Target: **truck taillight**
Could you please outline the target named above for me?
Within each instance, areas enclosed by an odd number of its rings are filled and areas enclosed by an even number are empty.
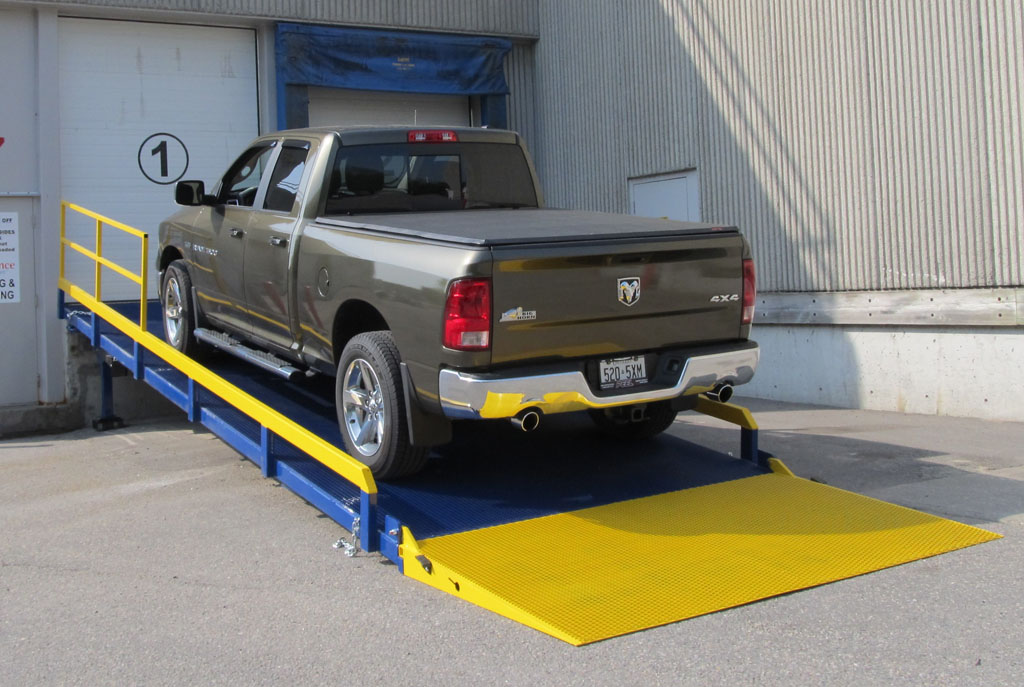
[[[458,142],[456,132],[449,130],[415,130],[408,132],[408,142],[412,143],[429,142]]]
[[[754,316],[756,293],[756,284],[754,263],[752,259],[745,259],[743,262],[743,304],[741,325],[751,324]]]
[[[487,279],[468,278],[454,281],[449,289],[444,312],[444,326],[443,343],[446,348],[466,351],[487,350],[490,345],[491,315],[491,281]]]

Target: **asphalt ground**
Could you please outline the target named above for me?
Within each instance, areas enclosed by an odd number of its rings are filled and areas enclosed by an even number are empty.
[[[1024,424],[749,402],[762,429],[760,443],[801,476],[996,531],[1006,538],[910,564],[577,648],[401,576],[392,564],[374,553],[348,558],[332,546],[344,531],[210,434],[174,417],[100,434],[88,431],[0,441],[0,685],[259,685],[264,684],[507,685],[1022,685],[1024,675]],[[690,413],[681,415],[671,434],[738,454],[738,431],[712,419]],[[529,441],[573,428],[552,418]],[[491,448],[481,441],[481,460]]]

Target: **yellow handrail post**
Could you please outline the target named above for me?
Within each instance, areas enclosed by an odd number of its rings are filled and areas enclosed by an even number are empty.
[[[94,296],[97,301],[102,301],[101,290],[101,284],[102,266],[101,262],[96,261],[95,268],[95,281]],[[102,257],[102,231],[103,221],[97,218],[96,221],[96,230],[95,253],[97,257]]]
[[[65,255],[66,233],[66,214],[67,206],[66,201],[61,201],[60,224],[60,235],[59,258],[59,279],[62,280],[65,278]]]
[[[140,312],[140,327],[143,332],[147,331],[147,322],[148,318],[147,307],[147,302],[148,296],[147,292],[148,282],[148,234],[143,234],[141,239],[142,243],[141,274],[140,275],[141,279]]]

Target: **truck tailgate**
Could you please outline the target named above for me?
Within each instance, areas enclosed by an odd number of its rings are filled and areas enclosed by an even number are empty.
[[[707,344],[739,338],[741,326],[743,238],[734,231],[710,231],[658,239],[616,238],[564,243],[493,247],[493,325],[492,364],[510,363],[519,360],[618,355],[660,348]]]

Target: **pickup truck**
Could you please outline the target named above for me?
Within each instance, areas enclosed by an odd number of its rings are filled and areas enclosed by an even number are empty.
[[[515,132],[472,128],[421,129],[389,128],[314,128],[276,132],[256,139],[207,194],[203,181],[179,181],[174,194],[182,209],[160,224],[158,261],[166,341],[189,356],[210,344],[284,376],[324,374],[334,376],[339,429],[349,451],[383,479],[412,474],[423,467],[429,448],[451,440],[453,421],[505,418],[529,432],[548,414],[587,410],[598,428],[628,441],[662,433],[702,393],[723,402],[755,373],[759,346],[748,338],[754,309],[755,275],[748,244],[735,227],[544,208],[536,173],[520,137]]]

